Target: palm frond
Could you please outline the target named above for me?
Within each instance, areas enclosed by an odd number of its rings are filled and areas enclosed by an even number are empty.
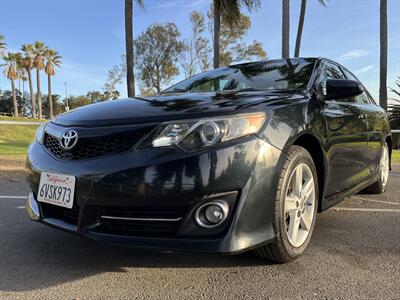
[[[144,8],[144,0],[135,0],[135,1],[137,4],[138,5],[143,8]]]
[[[326,7],[328,2],[330,1],[328,0],[318,0],[318,2],[322,5]]]

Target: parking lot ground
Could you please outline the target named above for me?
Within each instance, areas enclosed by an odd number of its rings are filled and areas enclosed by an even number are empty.
[[[336,207],[318,215],[317,224],[309,249],[299,260],[286,264],[274,264],[266,262],[250,253],[231,256],[207,254],[146,251],[100,244],[81,237],[66,233],[29,221],[24,209],[24,199],[17,197],[27,195],[28,189],[22,174],[3,171],[0,176],[0,299],[68,299],[167,298],[172,299],[193,297],[198,298],[303,298],[351,298],[400,298],[400,165],[395,165],[391,174],[387,191],[382,195],[359,194],[348,198]]]

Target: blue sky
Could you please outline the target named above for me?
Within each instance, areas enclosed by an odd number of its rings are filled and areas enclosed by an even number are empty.
[[[18,50],[21,44],[41,40],[46,42],[49,46],[58,50],[63,57],[63,64],[52,81],[54,93],[64,95],[64,82],[68,83],[69,94],[83,94],[90,90],[101,90],[105,82],[107,71],[114,65],[121,62],[120,55],[124,53],[124,0],[0,0],[0,33],[4,35],[10,51]],[[377,100],[379,86],[379,0],[330,0],[326,8],[320,5],[317,0],[309,0],[308,4],[301,51],[301,56],[324,56],[335,60],[345,65],[361,79]],[[135,7],[134,18],[134,30],[136,36],[154,22],[175,22],[184,38],[188,36],[190,29],[188,18],[193,9],[206,13],[211,2],[207,0],[145,0],[145,10]],[[279,58],[281,51],[281,0],[264,0],[260,9],[251,15],[252,25],[246,38],[248,41],[257,40],[261,41],[269,58]],[[388,0],[389,49],[388,66],[388,86],[393,87],[396,76],[400,76],[400,0]],[[300,5],[300,0],[291,0],[291,53],[293,53]],[[9,83],[2,75],[0,85],[2,89],[9,88]],[[47,91],[47,83],[42,79],[42,90]],[[125,96],[125,87],[121,86],[122,95]],[[176,80],[183,78],[179,75]]]

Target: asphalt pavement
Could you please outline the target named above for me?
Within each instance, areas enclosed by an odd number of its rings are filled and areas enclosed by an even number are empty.
[[[264,298],[329,298],[362,299],[371,298],[400,299],[400,165],[397,165],[391,174],[387,191],[382,195],[359,194],[347,199],[336,207],[318,215],[316,228],[309,248],[301,258],[288,264],[275,264],[262,260],[250,252],[232,256],[205,254],[147,251],[100,244],[84,238],[55,230],[29,220],[24,209],[24,197],[29,190],[22,175],[4,172],[0,174],[0,299],[130,299],[134,298],[163,299],[201,298],[205,299]]]

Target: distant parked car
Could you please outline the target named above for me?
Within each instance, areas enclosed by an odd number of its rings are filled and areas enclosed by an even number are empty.
[[[366,89],[349,70],[331,60],[319,58],[294,58],[296,59],[262,61],[229,66],[200,74],[170,87],[157,96],[104,102],[83,107],[61,115],[39,128],[26,156],[31,188],[26,207],[31,218],[45,224],[104,242],[140,247],[225,253],[237,253],[252,249],[260,256],[280,262],[293,260],[303,253],[309,243],[316,222],[316,214],[336,204],[345,197],[366,188],[373,193],[382,193],[387,186],[392,142],[386,112],[375,103]]]

